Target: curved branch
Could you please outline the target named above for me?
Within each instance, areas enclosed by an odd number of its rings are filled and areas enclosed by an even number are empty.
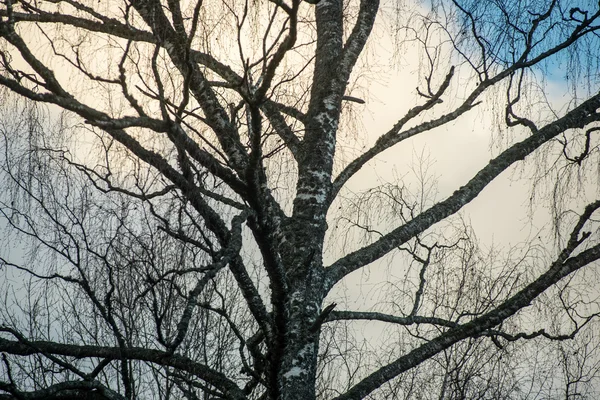
[[[131,360],[144,361],[162,366],[176,368],[194,375],[221,390],[227,398],[236,399],[245,399],[241,389],[225,375],[205,365],[198,363],[187,357],[163,351],[136,347],[114,347],[66,344],[43,341],[34,341],[25,343],[0,338],[0,351],[19,356],[28,356],[38,354],[50,354],[62,356],[81,358],[103,358],[109,360]]]
[[[21,391],[16,388],[11,384],[0,382],[0,389],[12,394],[0,394],[0,400],[71,400],[75,399],[88,400],[126,400],[126,398],[113,391],[96,381],[65,381],[50,386],[46,388],[27,392]]]
[[[399,133],[406,123],[417,116],[422,112],[430,109],[441,102],[441,97],[445,92],[449,85],[454,73],[454,67],[452,67],[438,90],[428,101],[421,105],[412,108],[387,132],[378,138],[374,146],[347,165],[344,169],[335,179],[333,183],[329,201],[331,203],[345,183],[367,163],[380,153],[400,142],[411,137],[445,124],[457,118],[475,106],[471,97],[453,112],[442,116],[434,120],[419,125],[404,132]]]
[[[493,310],[469,322],[451,329],[434,339],[422,345],[396,360],[372,373],[335,400],[359,399],[363,398],[386,382],[394,378],[460,341],[469,337],[475,337],[485,335],[488,330],[501,323],[523,308],[528,306],[542,293],[565,277],[585,266],[600,259],[600,243],[572,257],[573,253],[583,241],[590,236],[587,232],[581,233],[584,224],[600,206],[600,200],[587,206],[572,232],[570,240],[565,248],[547,271],[499,306]]]
[[[84,29],[89,31],[108,34],[126,39],[151,43],[157,42],[151,32],[138,29],[112,18],[106,17],[100,22],[75,16],[38,11],[38,14],[25,13],[21,12],[13,12],[12,15],[15,23],[22,22],[57,23]],[[0,9],[0,17],[6,17],[8,13],[4,10]]]
[[[515,162],[522,160],[548,141],[566,130],[576,128],[582,128],[588,123],[600,120],[600,115],[597,110],[600,106],[600,92],[559,119],[543,127],[534,135],[514,145],[492,160],[473,177],[468,183],[457,190],[445,200],[440,202],[423,212],[407,223],[395,229],[369,245],[347,255],[332,264],[327,271],[328,278],[327,285],[329,289],[345,276],[350,273],[378,259],[416,235],[423,232],[434,224],[455,213],[479,195],[482,190],[493,180]]]

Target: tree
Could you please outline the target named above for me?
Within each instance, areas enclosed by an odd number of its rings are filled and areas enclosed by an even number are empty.
[[[592,349],[589,327],[599,310],[591,291],[599,253],[597,181],[590,177],[598,163],[599,102],[596,59],[600,21],[599,4],[533,0],[520,2],[442,1],[419,5],[372,0],[158,1],[3,0],[0,11],[3,159],[5,191],[0,209],[12,244],[26,250],[2,256],[4,302],[0,324],[3,365],[0,389],[2,399],[135,398],[284,399],[392,397],[451,398],[528,397],[513,385],[526,379],[512,368],[524,343],[560,343],[561,361],[569,378],[562,394],[582,395],[578,385],[597,374],[592,351],[573,358],[566,341],[585,331],[583,349]],[[419,135],[437,131],[474,112],[485,112],[509,138],[495,157],[444,199],[435,202],[425,173],[421,190],[409,190],[401,181],[373,185],[357,193],[346,188],[364,167]],[[501,256],[481,250],[469,225],[454,216],[508,169],[535,158],[540,171],[535,188],[550,185],[556,244],[536,253],[536,246]],[[353,118],[366,101],[351,92],[371,63],[374,43],[390,25],[400,53],[417,48],[421,57],[416,103],[362,151],[341,151],[367,135]],[[398,276],[393,300],[374,310],[347,310],[326,298],[353,273],[391,256]],[[363,321],[379,321],[392,327],[395,337],[385,355],[371,356],[350,327]],[[556,112],[542,79],[563,70],[572,86],[571,97]],[[538,190],[531,200],[534,207],[545,201]],[[579,184],[591,181],[593,199]],[[349,245],[326,247],[345,237]],[[539,382],[527,377],[533,395]]]

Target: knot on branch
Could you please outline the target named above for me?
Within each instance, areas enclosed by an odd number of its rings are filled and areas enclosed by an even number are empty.
[[[315,320],[309,330],[311,333],[315,333],[325,321],[328,317],[329,315],[337,305],[336,303],[332,303],[325,308]]]

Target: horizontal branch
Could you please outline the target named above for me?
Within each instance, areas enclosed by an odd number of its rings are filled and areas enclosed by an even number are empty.
[[[357,320],[379,321],[404,326],[408,326],[420,324],[426,324],[453,328],[460,327],[460,323],[436,317],[417,316],[401,317],[383,313],[377,312],[341,311],[333,311],[329,315],[325,322]],[[541,337],[551,340],[560,341],[571,339],[586,325],[593,319],[599,317],[600,313],[596,313],[586,318],[583,323],[567,334],[562,334],[556,335],[550,334],[544,329],[540,329],[531,333],[521,332],[513,334],[495,329],[491,329],[481,332],[479,336],[496,338],[500,337],[509,342],[513,342],[523,339],[528,340]]]
[[[88,31],[108,34],[126,39],[151,43],[155,43],[156,41],[152,33],[132,27],[130,24],[124,24],[117,20],[109,17],[104,17],[102,22],[97,21],[72,15],[67,15],[58,13],[40,12],[38,14],[19,12],[13,12],[12,16],[15,23],[24,22],[49,23],[62,24],[84,29]],[[0,9],[0,17],[8,17],[7,10]]]
[[[37,341],[25,343],[0,338],[0,352],[21,356],[27,356],[39,354],[48,354],[79,358],[101,358],[109,360],[130,360],[143,361],[188,372],[222,391],[226,398],[235,399],[244,399],[245,397],[239,387],[225,375],[205,365],[198,363],[187,357],[163,351],[136,347],[127,348],[85,345],[66,344],[44,341]]]
[[[489,335],[489,329],[500,324],[523,308],[528,306],[542,293],[565,277],[585,266],[600,259],[600,243],[572,257],[571,255],[583,241],[589,237],[589,233],[580,233],[583,225],[600,206],[600,200],[587,207],[574,230],[567,246],[548,270],[513,296],[491,311],[462,325],[450,329],[436,338],[420,346],[389,364],[372,373],[335,400],[363,399],[383,384],[466,338]]]
[[[96,381],[63,381],[45,388],[27,392],[18,390],[11,384],[0,382],[0,389],[13,394],[0,394],[0,400],[71,400],[75,398],[85,400],[126,400],[126,398],[102,385]]]
[[[366,320],[386,322],[404,326],[408,326],[418,324],[428,324],[453,328],[459,325],[455,322],[444,319],[435,317],[415,316],[403,317],[377,312],[340,311],[332,311],[326,321],[329,322],[343,320]]]

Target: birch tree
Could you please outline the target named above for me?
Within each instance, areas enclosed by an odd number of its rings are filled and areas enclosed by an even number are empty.
[[[4,304],[0,316],[0,399],[138,398],[235,399],[354,399],[419,395],[446,398],[478,392],[484,397],[505,394],[501,381],[509,374],[500,358],[524,342],[548,343],[574,339],[596,318],[597,306],[589,295],[600,256],[597,165],[600,110],[597,60],[600,7],[590,2],[575,5],[564,0],[507,2],[459,0],[421,3],[369,0],[208,0],[202,1],[118,0],[103,2],[80,0],[2,0],[0,11],[0,81],[3,104],[2,175],[5,189],[0,210],[7,233],[0,266]],[[541,178],[552,175],[555,245],[548,243],[544,257],[503,258],[499,271],[477,249],[473,234],[454,217],[505,171],[537,159]],[[410,194],[399,179],[358,192],[348,189],[360,172],[420,135],[444,134],[448,126],[477,112],[496,124],[497,131],[517,137],[446,197],[435,201],[424,190]],[[407,48],[419,49],[417,78],[399,96],[414,96],[413,107],[399,110],[395,124],[373,134],[351,118],[377,104],[355,88],[370,86],[363,73],[379,61],[377,41],[388,33],[399,59]],[[327,298],[353,274],[398,256],[412,268],[402,276],[394,305],[376,310],[347,309]],[[368,320],[389,325],[411,339],[390,348],[386,359],[364,357],[360,347],[342,349],[339,343],[352,343],[346,328]],[[558,111],[550,106],[543,77],[559,70],[574,89]],[[444,372],[428,382],[416,378],[434,364]],[[363,234],[348,246],[326,246],[346,235]],[[587,199],[574,177],[585,178],[595,198]],[[390,275],[408,270],[399,262],[390,263]],[[342,151],[360,140],[368,144],[359,151]],[[580,381],[596,370],[593,366],[574,374]],[[472,357],[490,360],[482,370]],[[488,373],[485,383],[466,386]],[[534,207],[544,200],[531,197]],[[360,222],[369,212],[371,223]]]

